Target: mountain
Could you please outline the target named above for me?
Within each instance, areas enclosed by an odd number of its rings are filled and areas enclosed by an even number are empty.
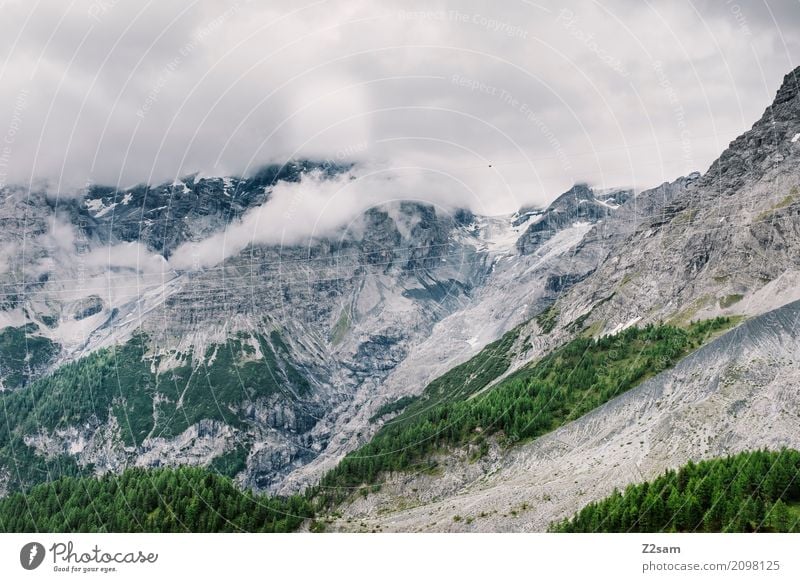
[[[0,378],[8,423],[0,428],[0,495],[27,489],[44,480],[122,472],[127,468],[199,465],[233,478],[239,487],[284,495],[306,490],[332,529],[539,531],[631,483],[644,481],[687,462],[761,448],[796,447],[797,318],[800,307],[798,174],[800,69],[790,73],[760,120],[728,147],[704,174],[694,173],[642,192],[577,184],[544,208],[524,208],[511,216],[489,217],[402,201],[371,208],[334,235],[286,245],[253,242],[217,263],[174,261],[176,255],[243,225],[252,212],[269,212],[273,190],[282,183],[345,178],[354,169],[304,161],[266,168],[251,178],[188,177],[166,184],[122,189],[93,186],[80,193],[48,193],[5,187],[0,205],[3,302],[0,308]],[[403,452],[376,463],[369,456],[397,440]]]
[[[459,208],[447,213],[422,204],[401,202],[370,209],[337,238],[313,239],[304,245],[252,244],[217,265],[172,266],[173,252],[218,234],[268,203],[273,186],[306,178],[333,179],[350,169],[304,161],[266,168],[251,178],[184,178],[167,184],[120,189],[92,186],[82,193],[57,194],[6,187],[0,215],[7,227],[1,235],[11,251],[0,275],[6,298],[0,316],[0,375],[7,405],[16,418],[0,440],[3,491],[25,488],[40,480],[40,473],[101,474],[130,466],[199,465],[216,467],[251,489],[292,493],[316,481],[336,460],[374,433],[381,423],[372,417],[383,406],[420,392],[431,379],[475,354],[488,343],[547,307],[562,291],[594,270],[601,255],[587,252],[575,261],[571,254],[593,225],[609,218],[616,208],[606,193],[598,211],[587,212],[568,194],[546,209],[501,217],[480,217]],[[522,254],[517,244],[539,224],[549,225],[535,249],[530,243]],[[22,449],[28,462],[10,472]],[[579,190],[592,198],[588,185]]]
[[[744,323],[654,377],[567,424],[529,442],[510,446],[490,439],[476,462],[469,447],[457,447],[429,456],[433,471],[385,474],[377,478],[381,491],[350,500],[338,509],[332,527],[344,529],[479,531],[541,531],[584,506],[632,483],[645,481],[684,463],[756,449],[797,448],[796,414],[800,404],[796,390],[798,341],[798,271],[800,214],[797,135],[800,124],[800,71],[787,75],[773,103],[758,122],[730,145],[704,175],[693,175],[635,197],[639,202],[655,201],[647,215],[640,215],[631,201],[585,236],[574,252],[577,258],[605,240],[605,254],[593,271],[563,292],[546,312],[518,329],[528,348],[514,351],[506,372],[479,391],[489,395],[546,355],[576,337],[622,337],[626,329],[664,323],[681,327],[720,316],[746,319]],[[513,409],[526,405],[526,396]]]
[[[543,212],[533,215],[532,223],[517,241],[517,246],[521,254],[530,254],[561,230],[573,224],[595,224],[613,215],[620,206],[634,197],[633,192],[629,190],[610,190],[597,193],[586,184],[578,184],[554,200]]]
[[[343,516],[332,527],[346,530],[366,528],[387,531],[545,531],[552,522],[568,517],[588,503],[603,498],[629,484],[653,479],[667,470],[694,461],[763,448],[773,450],[800,445],[800,435],[797,430],[798,332],[800,301],[749,320],[680,361],[673,369],[665,371],[571,422],[532,441],[508,448],[492,441],[486,454],[470,463],[469,448],[460,448],[435,457],[436,471],[400,473],[385,477],[378,492],[352,500],[336,510]]]
[[[480,283],[459,298],[457,307],[437,320],[409,346],[408,351],[380,382],[365,384],[356,394],[351,412],[333,427],[341,439],[330,442],[322,455],[296,471],[279,491],[285,494],[315,482],[334,466],[343,455],[370,437],[382,425],[373,418],[382,407],[391,405],[401,399],[419,395],[431,381],[479,353],[484,347],[547,308],[564,290],[593,271],[604,254],[606,241],[600,240],[585,252],[576,255],[576,250],[586,239],[593,226],[588,220],[555,223],[547,240],[525,255],[519,251],[518,242],[539,217],[548,215],[550,208],[506,217],[474,217],[468,228],[468,234],[478,256],[484,257],[484,269]]]
[[[304,175],[314,171],[328,178],[347,172],[348,166],[302,160],[279,165],[266,166],[250,177],[202,177],[194,175],[156,186],[140,185],[122,190],[92,184],[80,198],[73,197],[50,199],[56,213],[65,213],[87,238],[106,244],[122,242],[139,242],[168,259],[181,243],[201,240],[239,219],[249,210],[267,202],[272,187],[281,182],[299,182]]]
[[[705,174],[667,204],[662,215],[643,225],[640,231],[629,237],[615,255],[601,265],[591,279],[572,289],[559,305],[563,324],[592,310],[586,322],[610,329],[638,318],[643,321],[662,319],[683,320],[712,317],[724,313],[759,314],[800,298],[798,282],[798,213],[800,198],[800,182],[797,162],[800,157],[800,146],[796,140],[800,115],[800,73],[796,70],[786,76],[774,102],[752,128],[732,142]],[[599,294],[607,295],[613,289],[614,296],[600,305],[596,302]]]

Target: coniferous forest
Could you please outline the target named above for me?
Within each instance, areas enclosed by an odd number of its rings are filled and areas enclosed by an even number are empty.
[[[628,486],[624,492],[615,491],[610,497],[585,507],[572,518],[552,526],[551,531],[572,533],[579,532],[800,532],[800,451],[782,450],[778,452],[761,451],[745,452],[730,457],[688,464],[678,470],[671,470],[650,482]]]
[[[14,493],[0,501],[0,532],[131,532],[252,532],[273,533],[294,531],[313,514],[310,502],[303,497],[276,498],[241,490],[229,479],[206,469],[183,467],[175,469],[128,469],[119,475],[107,474],[100,478],[85,477],[81,478],[65,477],[49,483],[38,485],[25,493]]]

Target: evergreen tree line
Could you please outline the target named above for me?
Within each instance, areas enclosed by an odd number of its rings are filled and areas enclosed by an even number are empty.
[[[579,417],[670,366],[707,340],[709,334],[729,327],[733,322],[732,318],[722,317],[692,324],[686,329],[660,324],[628,329],[616,335],[596,339],[581,337],[573,340],[537,362],[517,372],[489,391],[474,398],[450,400],[440,396],[424,409],[425,397],[413,405],[413,415],[403,414],[400,421],[386,424],[369,443],[345,457],[336,468],[324,476],[319,485],[319,495],[328,503],[336,503],[356,489],[375,482],[384,472],[431,469],[430,454],[439,450],[474,442],[485,451],[486,435],[497,434],[508,444],[537,437]],[[438,380],[430,385],[440,388]]]
[[[203,468],[183,468],[174,469],[128,469],[120,475],[108,474],[102,477],[63,478],[36,486],[26,493],[14,493],[0,501],[0,532],[262,532],[267,533],[296,531],[305,520],[315,517],[311,498],[317,489],[305,496],[277,498],[239,490],[231,480]],[[800,451],[784,449],[778,452],[756,451],[698,463],[690,463],[678,470],[669,470],[651,482],[628,486],[623,493],[616,491],[606,499],[587,506],[570,519],[555,524],[549,529],[559,532],[800,532]]]
[[[0,532],[48,532],[53,533],[76,532],[261,532],[266,533],[295,531],[307,518],[314,516],[310,500],[301,496],[285,498],[269,497],[238,489],[231,480],[203,468],[182,467],[175,469],[127,469],[121,474],[107,474],[101,478],[85,477],[80,478],[66,477],[34,487],[25,493],[18,492],[0,500]]]
[[[698,463],[689,463],[678,471],[670,470],[651,482],[628,486],[623,493],[616,491],[606,499],[587,505],[572,518],[553,525],[551,531],[572,533],[581,532],[800,532],[800,451],[784,449],[778,452],[755,451]]]

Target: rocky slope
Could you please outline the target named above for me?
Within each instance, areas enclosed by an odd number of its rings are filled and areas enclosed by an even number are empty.
[[[758,314],[800,298],[798,250],[800,246],[800,142],[796,137],[800,131],[800,73],[799,69],[787,75],[773,103],[751,129],[732,142],[706,173],[665,206],[662,214],[645,223],[621,244],[590,278],[575,287],[558,303],[560,324],[564,325],[590,311],[586,323],[608,331],[638,318],[644,322],[670,319],[677,321],[709,317],[722,313]]]
[[[614,190],[596,193],[587,184],[578,184],[554,200],[544,212],[532,214],[533,218],[532,223],[517,242],[517,247],[522,255],[532,253],[548,240],[566,227],[573,224],[595,224],[612,216],[621,205],[634,198],[634,192],[627,190]]]
[[[800,443],[797,421],[800,414],[800,397],[796,388],[800,375],[800,301],[749,320],[681,361],[678,365],[560,429],[509,451],[495,447],[478,462],[469,463],[465,452],[439,459],[442,466],[440,474],[395,474],[379,490],[340,509],[343,516],[332,523],[333,529],[369,531],[544,531],[551,522],[568,516],[587,504],[631,483],[651,479],[669,468],[678,467],[690,461],[760,448],[798,447]]]
[[[626,190],[596,193],[586,185],[577,185],[545,209],[523,209],[514,216],[494,218],[476,217],[471,227],[471,236],[479,236],[477,250],[489,257],[487,274],[482,284],[460,299],[458,308],[435,323],[426,335],[411,345],[407,355],[380,383],[367,385],[357,391],[345,422],[336,422],[335,429],[341,438],[330,443],[322,454],[290,476],[280,491],[286,493],[316,481],[345,454],[365,442],[381,425],[370,419],[380,407],[406,397],[419,395],[431,381],[479,353],[485,346],[513,328],[531,321],[572,286],[590,275],[607,256],[615,243],[626,236],[639,220],[658,215],[662,207],[697,177],[691,176],[636,195]],[[551,338],[541,335],[532,322],[523,337],[530,338],[530,345],[520,340],[515,347],[523,362],[526,355],[542,353]],[[586,212],[586,206],[600,207]]]
[[[466,451],[441,459],[439,475],[394,475],[378,494],[352,503],[336,527],[388,529],[473,530],[541,530],[587,503],[631,482],[637,482],[692,459],[705,458],[756,447],[797,446],[796,418],[800,405],[792,383],[797,381],[797,321],[800,275],[797,262],[800,255],[800,176],[797,163],[800,152],[800,72],[799,68],[786,76],[774,102],[754,126],[734,141],[704,175],[695,174],[636,197],[588,233],[574,251],[575,258],[592,251],[602,255],[597,268],[565,290],[543,317],[529,322],[520,333],[531,338],[529,349],[519,353],[511,372],[575,336],[613,334],[629,326],[664,321],[678,325],[723,314],[753,317],[749,322],[662,375],[575,422],[527,445],[509,450],[497,448],[471,466]]]

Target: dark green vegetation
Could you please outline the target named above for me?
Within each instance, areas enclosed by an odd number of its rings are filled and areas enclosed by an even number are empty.
[[[24,443],[24,437],[74,426],[96,426],[108,420],[110,415],[116,416],[124,443],[129,446],[139,445],[148,436],[174,437],[202,419],[215,419],[240,428],[246,421],[245,405],[259,398],[275,395],[290,399],[309,392],[308,383],[290,363],[288,351],[278,332],[273,331],[268,338],[261,335],[250,337],[242,335],[225,343],[210,346],[202,360],[198,361],[190,354],[177,355],[180,364],[159,375],[154,371],[159,357],[148,354],[149,339],[141,334],[119,347],[98,351],[78,361],[61,367],[51,375],[33,382],[26,389],[0,395],[0,467],[9,469],[11,489],[25,489],[37,483],[81,472],[71,457],[64,456],[45,459]],[[243,452],[235,452],[219,462],[221,472],[229,475],[243,464]]]
[[[34,334],[39,329],[34,323],[19,327],[7,327],[0,330],[0,377],[5,390],[11,390],[25,386],[36,372],[50,364],[58,354],[59,346],[48,339]]]
[[[202,468],[181,468],[177,469],[128,469],[120,475],[107,475],[101,478],[64,478],[34,487],[26,493],[15,493],[0,501],[0,532],[212,532],[286,532],[296,530],[305,519],[314,515],[310,504],[304,497],[270,498],[239,490],[231,480]]]
[[[588,505],[571,519],[552,526],[551,531],[567,532],[800,532],[800,453],[792,449],[778,452],[759,451],[742,453],[726,458],[689,464],[676,471],[669,471],[652,482],[629,486],[623,494],[617,491],[604,500]]]
[[[537,316],[536,320],[544,334],[548,334],[555,328],[558,318],[559,313],[554,304],[552,304]]]
[[[731,318],[718,318],[692,324],[686,329],[663,325],[649,325],[644,328],[630,328],[616,335],[595,339],[581,337],[573,340],[537,362],[519,370],[485,393],[477,392],[506,369],[509,360],[500,354],[498,344],[491,344],[492,357],[477,357],[430,384],[422,397],[397,418],[383,427],[369,443],[347,456],[321,480],[320,493],[330,502],[335,502],[356,488],[375,482],[383,472],[431,468],[430,453],[473,442],[485,450],[485,436],[498,433],[506,444],[542,435],[586,413],[672,365],[706,341],[711,334],[730,327],[736,321]],[[483,367],[493,371],[483,375]],[[510,351],[512,341],[505,345]]]
[[[403,396],[397,400],[383,405],[379,407],[375,414],[370,417],[370,422],[375,422],[383,417],[397,412],[401,412],[418,398],[411,396]]]
[[[211,462],[210,467],[213,471],[217,472],[225,476],[233,477],[246,468],[246,462],[248,454],[248,447],[243,444],[239,444],[232,450],[217,457]]]

